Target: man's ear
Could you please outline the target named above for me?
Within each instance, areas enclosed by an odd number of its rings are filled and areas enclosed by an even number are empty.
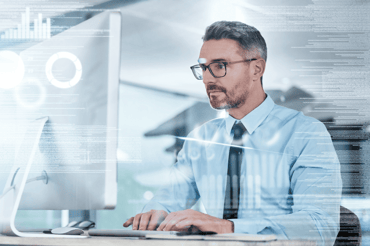
[[[264,59],[260,58],[257,59],[259,60],[253,61],[253,69],[254,67],[253,74],[253,81],[257,80],[260,81],[260,79],[263,75],[265,70],[266,63]]]

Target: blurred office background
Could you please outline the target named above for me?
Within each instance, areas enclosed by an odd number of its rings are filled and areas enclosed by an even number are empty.
[[[103,9],[116,9],[122,13],[121,77],[119,96],[119,138],[117,154],[118,162],[118,204],[114,211],[91,211],[91,218],[96,220],[98,228],[114,229],[121,228],[124,221],[139,212],[160,186],[166,185],[168,172],[182,143],[176,136],[184,136],[197,126],[216,117],[223,117],[225,113],[210,109],[202,81],[197,81],[193,76],[189,67],[197,63],[205,28],[216,20],[238,20],[254,26],[259,29],[266,40],[268,51],[267,67],[264,77],[264,88],[277,104],[296,109],[325,123],[332,137],[341,163],[343,184],[343,205],[358,214],[363,232],[370,231],[370,205],[369,132],[369,46],[370,23],[368,13],[370,5],[368,1],[357,1],[305,0],[301,1],[285,0],[274,1],[270,0],[227,1],[219,0],[183,0],[111,1],[98,0],[94,1],[81,1],[75,6],[67,5],[59,12],[47,11],[44,15],[51,18],[52,36],[91,17]],[[19,211],[17,219],[19,223],[43,227],[56,227],[62,224],[61,211]],[[35,10],[40,9],[41,1],[17,3],[18,10],[29,7]],[[17,21],[4,15],[7,25],[0,27],[3,32]],[[26,48],[28,44],[20,41],[10,44]],[[5,49],[9,43],[0,42],[0,48]],[[58,1],[49,2],[51,9]],[[196,209],[202,210],[202,204],[197,204]],[[8,1],[4,5],[14,9]],[[63,0],[58,3],[64,7]]]

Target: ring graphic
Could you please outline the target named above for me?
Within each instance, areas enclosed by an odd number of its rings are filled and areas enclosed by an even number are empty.
[[[80,81],[82,74],[82,66],[80,61],[74,54],[67,52],[58,52],[50,57],[47,62],[46,65],[46,74],[49,81],[55,86],[59,88],[69,88],[74,86]],[[57,81],[59,80],[55,79],[52,73],[52,69],[53,65],[57,60],[63,58],[64,58],[68,59],[74,63],[76,70],[74,77],[69,81],[65,82]]]

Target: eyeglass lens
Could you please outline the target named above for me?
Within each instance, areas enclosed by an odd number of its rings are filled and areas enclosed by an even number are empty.
[[[225,64],[221,63],[211,63],[209,66],[209,68],[212,72],[215,77],[223,77],[226,73],[226,68]]]
[[[198,65],[194,66],[192,68],[193,73],[196,78],[196,79],[201,80],[203,79],[203,72],[202,68]]]
[[[203,79],[203,73],[206,69],[208,67],[208,70],[209,68],[211,74],[216,78],[225,76],[226,74],[226,65],[220,62],[215,62],[217,63],[212,63],[208,65],[210,66],[205,66],[204,64],[201,64],[197,66],[192,67],[193,73],[195,77],[199,80]]]

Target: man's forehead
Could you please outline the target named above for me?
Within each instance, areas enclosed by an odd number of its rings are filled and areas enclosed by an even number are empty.
[[[229,39],[223,39],[219,40],[213,40],[205,41],[201,49],[198,61],[200,63],[210,62],[216,60],[227,60],[235,58],[239,58],[241,55],[241,50],[239,45],[236,41]]]

